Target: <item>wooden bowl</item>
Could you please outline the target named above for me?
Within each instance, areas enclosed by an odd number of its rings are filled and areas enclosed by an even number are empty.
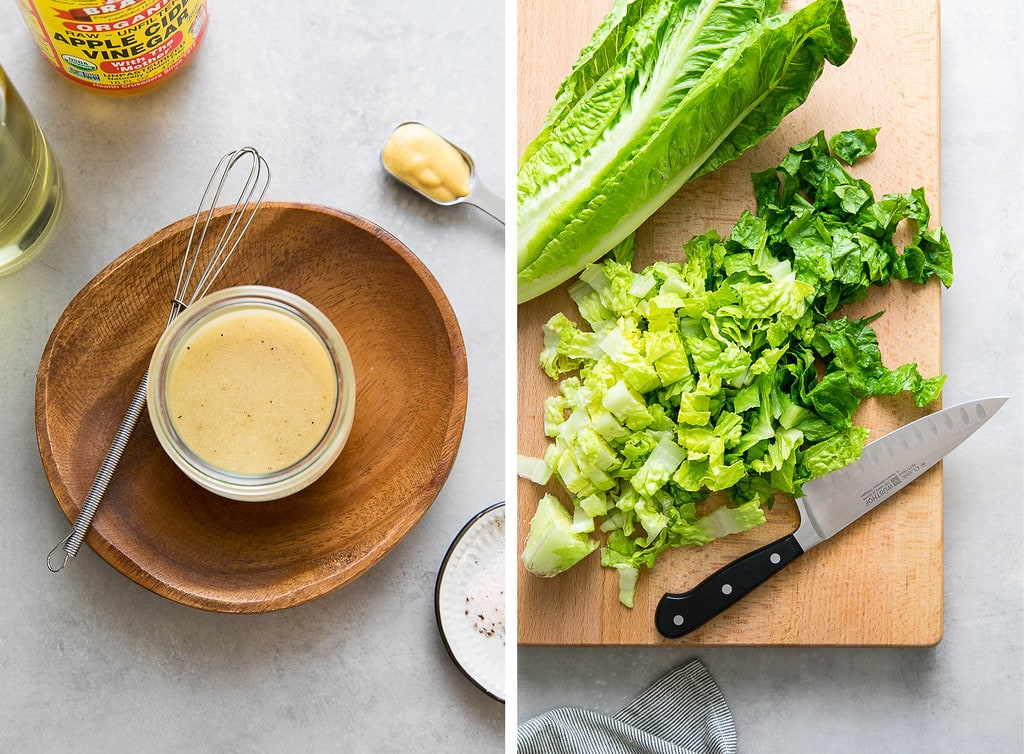
[[[273,502],[237,502],[219,497],[190,482],[161,450],[146,415],[142,416],[85,541],[110,564],[140,585],[181,604],[221,612],[264,612],[308,602],[344,585],[371,567],[408,532],[432,503],[450,472],[463,433],[467,396],[467,367],[464,343],[454,312],[436,281],[415,255],[392,235],[364,219],[322,206],[265,202],[215,287],[259,283],[289,290],[310,301],[330,317],[345,339],[355,365],[357,388],[354,427],[341,457],[318,482],[298,494]],[[189,216],[135,245],[100,272],[70,303],[58,321],[42,355],[36,390],[36,427],[42,462],[55,496],[70,521],[75,519],[164,327],[192,220]],[[227,208],[220,208],[213,227],[222,227]]]

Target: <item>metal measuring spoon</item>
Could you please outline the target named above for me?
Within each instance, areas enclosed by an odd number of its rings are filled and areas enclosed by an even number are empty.
[[[415,121],[406,121],[395,127],[384,146],[398,130],[407,125],[420,126],[428,130],[455,150],[465,161],[469,175],[469,189],[468,194],[446,201],[434,197],[412,184],[392,170],[385,159],[383,147],[380,154],[380,161],[385,172],[408,188],[434,203],[443,206],[448,206],[464,203],[474,205],[504,224],[504,200],[485,186],[478,177],[472,157],[464,150],[423,124]]]

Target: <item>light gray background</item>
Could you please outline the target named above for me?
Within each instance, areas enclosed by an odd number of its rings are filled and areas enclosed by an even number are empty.
[[[503,227],[474,207],[438,208],[386,178],[376,160],[385,137],[403,119],[424,121],[471,153],[485,182],[500,191],[504,176],[504,10],[500,0],[258,3],[210,0],[210,25],[193,64],[162,90],[136,98],[113,99],[81,89],[52,73],[32,42],[14,1],[0,2],[0,60],[45,130],[63,170],[66,186],[63,214],[48,246],[30,266],[0,280],[0,520],[0,751],[316,752],[501,751],[505,708],[472,685],[448,659],[434,623],[434,579],[447,547],[467,518],[504,497]],[[451,475],[433,506],[398,546],[361,578],[317,602],[264,616],[207,614],[158,597],[122,576],[87,548],[59,576],[48,573],[43,558],[70,528],[47,484],[36,446],[33,413],[35,375],[46,338],[72,296],[117,255],[164,225],[193,212],[211,171],[222,153],[251,142],[263,152],[274,170],[268,199],[320,203],[356,213],[389,229],[418,255],[445,289],[463,329],[469,362],[469,404],[462,446]]]
[[[1022,266],[1024,229],[1024,68],[1020,40],[1024,34],[1024,11],[1018,1],[978,2],[943,0],[941,35],[941,216],[954,247],[955,283],[943,296],[943,365],[948,377],[943,399],[946,406],[977,397],[1007,393],[1012,399],[980,433],[945,461],[945,635],[938,647],[927,649],[689,649],[683,648],[519,649],[519,720],[559,706],[580,706],[612,714],[663,673],[693,656],[704,660],[735,714],[741,753],[942,752],[1018,753],[1024,750],[1022,739],[1022,465]]]

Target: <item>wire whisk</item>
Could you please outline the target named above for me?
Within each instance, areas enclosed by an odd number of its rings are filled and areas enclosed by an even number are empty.
[[[250,225],[266,193],[270,179],[270,169],[264,158],[253,147],[242,147],[223,156],[214,170],[201,199],[192,224],[165,328],[187,307],[208,292]],[[63,569],[71,558],[76,557],[145,405],[149,377],[148,369],[133,397],[69,534],[51,550],[46,559],[48,569],[55,573]],[[206,241],[214,211],[218,207],[230,173],[240,161],[249,168],[223,228],[215,240],[211,237],[212,248]]]

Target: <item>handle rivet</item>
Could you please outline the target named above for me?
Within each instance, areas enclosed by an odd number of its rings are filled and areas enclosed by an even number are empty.
[[[679,626],[683,625],[684,621],[684,615],[677,614],[672,617],[672,621],[675,626]]]
[[[724,584],[721,589],[723,595],[730,595],[733,590],[732,584]]]

